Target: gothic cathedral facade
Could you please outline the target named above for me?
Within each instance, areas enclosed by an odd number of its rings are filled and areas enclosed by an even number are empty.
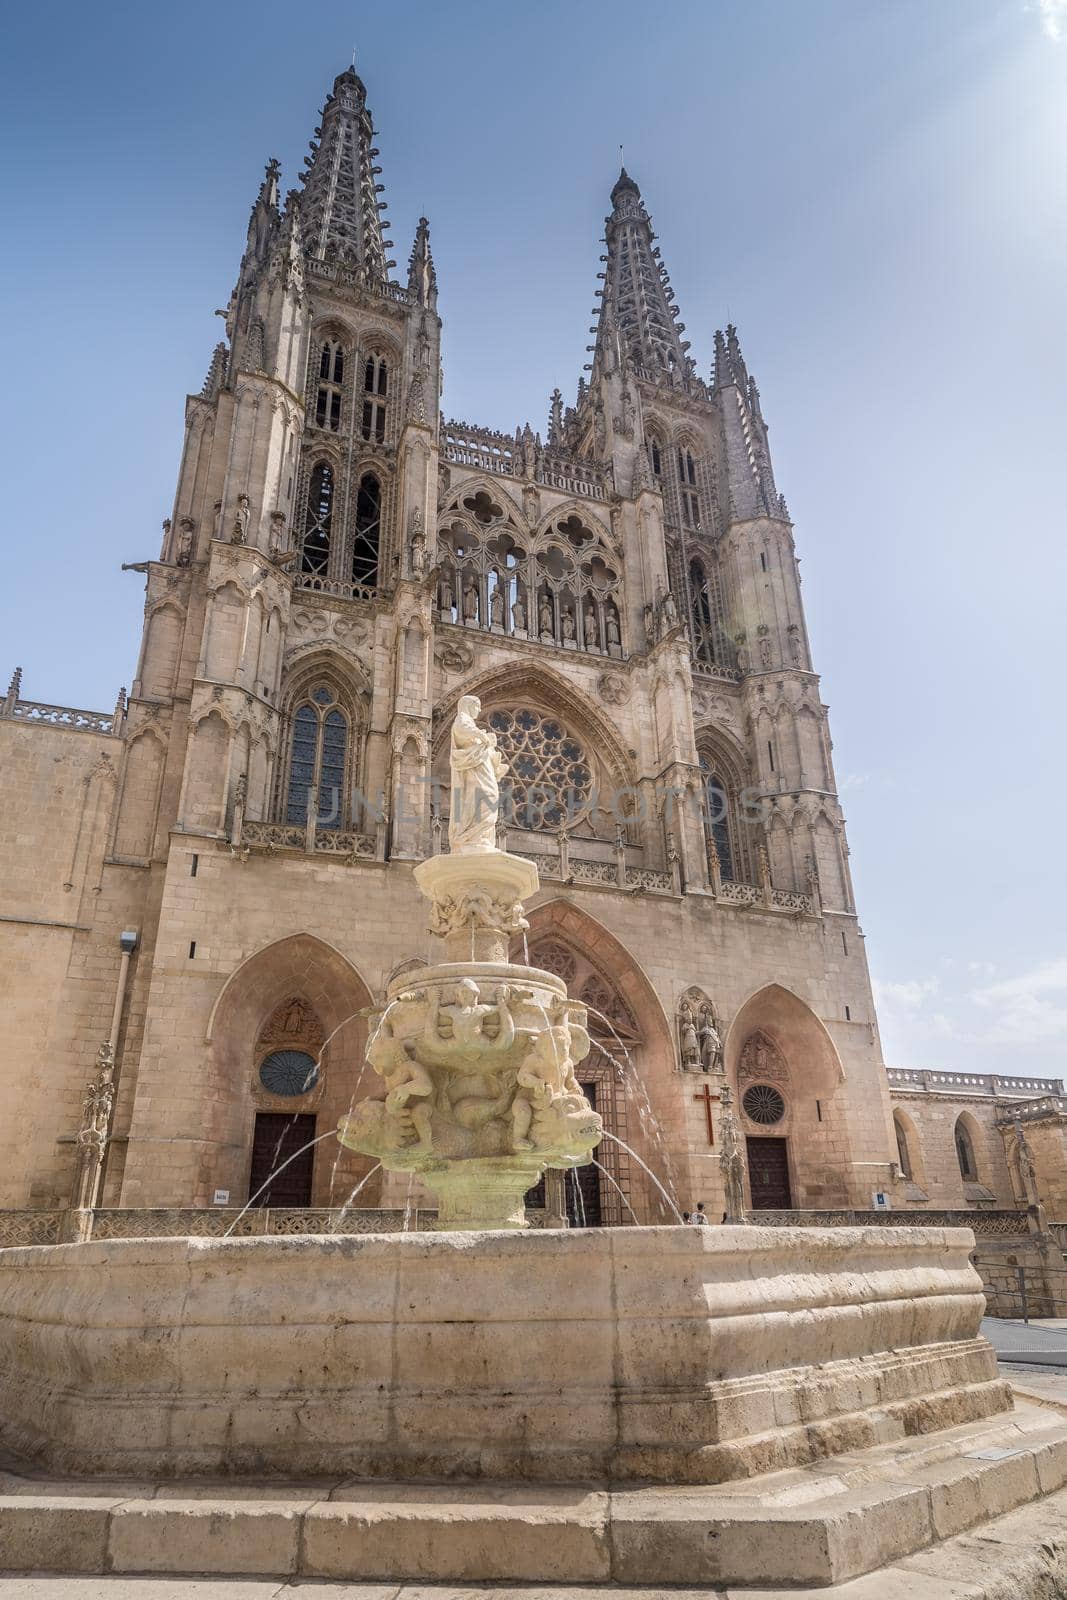
[[[791,521],[775,484],[759,394],[733,328],[716,335],[710,376],[699,376],[640,190],[624,169],[611,192],[590,363],[570,406],[555,391],[545,432],[503,433],[442,418],[438,288],[427,223],[420,220],[405,277],[392,277],[372,122],[362,81],[349,69],[333,83],[299,188],[282,198],[272,161],[253,208],[238,278],[202,392],[188,398],[178,487],[159,559],[145,562],[145,630],[130,695],[113,715],[9,716],[6,779],[34,791],[35,867],[10,843],[23,926],[5,931],[19,993],[5,1027],[18,1067],[5,1081],[0,1205],[60,1206],[69,1193],[84,1091],[102,1041],[112,1040],[116,1090],[100,1201],[105,1207],[188,1207],[244,1203],[279,1154],[318,1138],[267,1194],[274,1206],[340,1206],[370,1166],[327,1137],[355,1096],[374,1091],[362,1069],[366,1009],[396,973],[432,958],[412,866],[447,843],[447,733],[460,695],[475,693],[512,767],[506,847],[537,859],[542,880],[525,937],[531,963],[558,973],[593,1010],[597,1037],[584,1082],[613,1137],[573,1198],[587,1221],[657,1220],[664,1213],[646,1166],[682,1201],[722,1210],[717,1127],[726,1084],[746,1143],[753,1208],[870,1208],[877,1190],[901,1204],[904,1182],[836,789],[828,723],[807,638]],[[357,1205],[403,1206],[406,1191],[377,1174]]]

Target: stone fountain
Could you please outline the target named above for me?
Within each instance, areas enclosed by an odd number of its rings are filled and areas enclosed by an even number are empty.
[[[506,960],[538,876],[532,863],[494,848],[502,758],[466,696],[452,730],[451,852],[415,869],[445,959],[393,986],[377,1014],[366,1056],[385,1092],[358,1105],[338,1128],[344,1144],[423,1179],[439,1198],[439,1232],[351,1236],[139,1239],[0,1250],[0,1448],[84,1483],[42,1496],[39,1479],[0,1493],[0,1566],[70,1571],[231,1573],[445,1582],[828,1585],[878,1568],[1067,1483],[1067,1424],[1058,1411],[1013,1402],[979,1326],[984,1304],[969,1230],[934,1227],[766,1228],[745,1225],[742,1160],[728,1092],[724,1091],[720,1142],[730,1227],[641,1227],[524,1234],[523,1195],[542,1172],[584,1164],[603,1132],[573,1073],[589,1047],[586,1013],[556,976]],[[208,1477],[189,1495],[154,1493],[159,1479]]]
[[[430,904],[429,929],[443,944],[444,961],[421,972],[414,987],[409,974],[394,982],[373,1018],[366,1059],[384,1083],[384,1094],[361,1102],[339,1125],[338,1136],[347,1147],[378,1158],[386,1170],[418,1174],[438,1200],[438,1229],[525,1228],[524,1196],[547,1168],[566,1169],[587,1163],[602,1136],[602,1124],[577,1083],[574,1068],[590,1051],[587,1014],[556,975],[508,962],[510,939],[527,927],[522,902],[539,888],[535,864],[496,848],[500,780],[508,770],[491,731],[478,727],[479,700],[467,695],[461,699],[451,735],[450,853],[423,861],[415,870],[416,882]]]

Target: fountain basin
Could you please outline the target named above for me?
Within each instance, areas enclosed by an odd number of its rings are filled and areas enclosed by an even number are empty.
[[[790,1229],[668,1227],[529,1234],[484,1232],[344,1237],[137,1240],[0,1251],[0,1437],[6,1447],[63,1472],[171,1477],[208,1474],[592,1482],[717,1483],[1004,1412],[1012,1404],[989,1345],[977,1335],[984,1299],[968,1255],[974,1236],[965,1228]]]

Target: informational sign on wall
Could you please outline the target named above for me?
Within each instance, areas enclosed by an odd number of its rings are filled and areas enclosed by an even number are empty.
[[[229,1204],[230,1198],[230,1191],[227,1189],[215,1189],[213,1197],[213,1204],[219,1206],[225,1206]]]
[[[872,1196],[873,1206],[874,1209],[891,1209],[890,1196],[884,1191],[875,1191]]]

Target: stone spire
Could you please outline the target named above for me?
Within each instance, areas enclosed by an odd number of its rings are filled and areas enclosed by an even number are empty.
[[[673,293],[638,186],[624,168],[611,192],[612,213],[606,222],[605,270],[598,275],[603,281],[593,360],[593,373],[609,373],[624,359],[639,368],[639,375],[685,387],[693,369]]]
[[[716,331],[713,377],[713,387],[723,399],[723,422],[726,440],[732,515],[747,517],[762,515],[787,516],[784,502],[776,490],[770,453],[767,427],[762,414],[759,391],[755,381],[749,374],[741,349],[736,328],[731,323],[724,332]],[[724,403],[732,390],[733,403]]]
[[[375,181],[381,169],[372,163],[379,152],[373,145],[374,129],[366,101],[366,88],[352,67],[336,77],[306,159],[300,208],[303,240],[308,254],[315,258],[341,262],[375,280],[384,280],[392,263],[385,259],[392,242],[384,239],[381,215],[387,204],[377,198],[384,186]]]
[[[418,304],[425,306],[435,306],[437,297],[437,280],[430,247],[429,226],[426,217],[420,217],[409,261],[408,278],[408,287]]]

